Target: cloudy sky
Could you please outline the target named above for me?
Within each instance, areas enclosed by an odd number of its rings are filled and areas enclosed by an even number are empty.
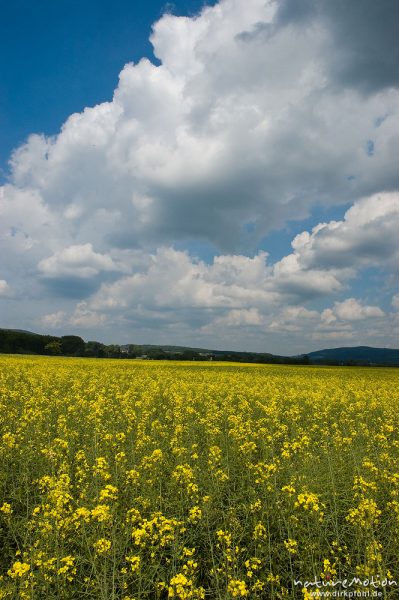
[[[95,0],[34,3],[22,0],[11,7],[1,25],[0,140],[0,298],[1,326],[58,334],[74,333],[108,343],[165,343],[292,354],[341,345],[399,346],[399,7],[397,0],[226,0],[206,4],[192,0],[166,5],[159,1]]]

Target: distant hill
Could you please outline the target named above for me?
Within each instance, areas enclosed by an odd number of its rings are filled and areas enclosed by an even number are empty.
[[[360,346],[356,347],[344,347],[320,350],[306,354],[312,363],[349,363],[351,362],[364,364],[379,365],[383,364],[399,366],[399,349],[383,348],[377,348],[365,346]]]
[[[193,347],[170,345],[141,344],[140,344],[139,347],[144,351],[158,350],[167,353],[176,353],[174,354],[189,352],[199,353],[199,354],[216,356],[221,355],[233,355],[235,354],[244,356],[246,355],[250,356],[257,355],[268,356],[270,357],[277,356],[270,353],[258,353],[241,351],[217,350]],[[121,346],[121,349],[126,351],[129,347],[129,343]]]
[[[5,329],[5,331],[8,331],[18,333],[22,333],[32,335],[41,335],[27,330],[19,329]]]
[[[215,351],[207,349],[195,347],[182,346],[170,345],[144,344],[139,344],[140,348],[143,350],[162,350],[166,352],[183,352],[188,351],[206,353],[214,353]],[[121,350],[128,350],[130,344],[125,344],[121,345]]]

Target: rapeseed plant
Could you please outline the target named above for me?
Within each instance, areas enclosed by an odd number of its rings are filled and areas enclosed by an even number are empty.
[[[294,580],[372,578],[399,579],[397,558],[399,554],[399,375],[394,369],[357,369],[103,360],[2,356],[0,360],[0,536],[0,598],[7,600],[167,600],[204,600],[310,598],[309,588],[294,585]],[[396,590],[384,590],[386,599]]]

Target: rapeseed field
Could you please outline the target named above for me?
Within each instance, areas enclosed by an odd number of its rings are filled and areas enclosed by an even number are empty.
[[[4,356],[0,360],[0,598],[30,600],[138,600],[157,599],[196,600],[310,598],[316,590],[303,582],[318,581],[328,589],[329,582],[356,578],[352,591],[374,593],[378,579],[380,598],[396,597],[399,574],[399,371],[392,369],[335,368],[107,360]]]

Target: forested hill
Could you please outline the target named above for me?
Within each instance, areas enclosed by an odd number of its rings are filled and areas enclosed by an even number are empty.
[[[377,348],[365,346],[359,346],[357,347],[345,347],[321,350],[309,353],[308,356],[312,363],[343,363],[354,362],[360,364],[370,364],[375,365],[386,364],[399,366],[399,349],[383,348]]]

